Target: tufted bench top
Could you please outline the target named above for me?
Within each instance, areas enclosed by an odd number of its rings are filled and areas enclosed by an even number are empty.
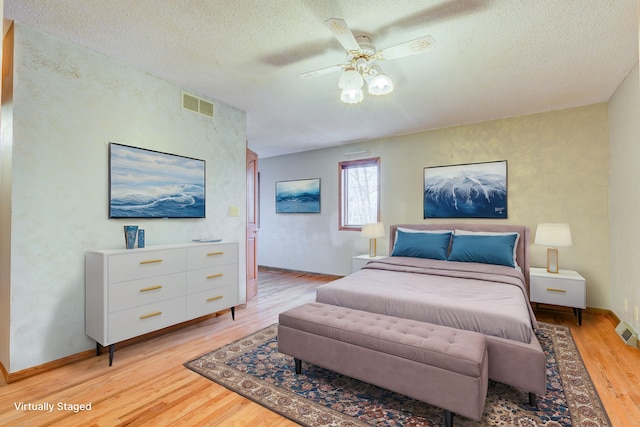
[[[410,360],[477,378],[481,376],[482,364],[486,347],[485,337],[480,333],[390,316],[372,313],[348,308],[314,302],[299,306],[280,314],[279,319],[280,326],[286,326],[315,335],[322,336]]]

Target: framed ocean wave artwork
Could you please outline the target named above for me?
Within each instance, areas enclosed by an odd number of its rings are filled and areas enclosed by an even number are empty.
[[[109,143],[109,218],[205,218],[205,200],[206,164],[204,160],[114,143]]]
[[[507,160],[502,161],[464,164],[446,166],[428,167],[424,168],[424,218],[507,218]]]
[[[320,188],[320,178],[314,178],[312,179],[307,179],[276,182],[275,197],[276,213],[320,213],[320,203],[321,199]]]

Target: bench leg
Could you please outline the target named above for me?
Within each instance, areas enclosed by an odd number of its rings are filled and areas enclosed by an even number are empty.
[[[445,427],[453,427],[453,418],[454,414],[450,411],[446,410],[444,410],[444,415]]]
[[[294,358],[295,366],[295,373],[300,375],[302,366],[302,362],[300,359]]]
[[[530,392],[528,394],[529,406],[533,407],[537,407],[536,400],[536,396],[534,393]]]

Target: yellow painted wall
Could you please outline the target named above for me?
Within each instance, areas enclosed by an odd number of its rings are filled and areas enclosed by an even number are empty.
[[[609,308],[610,301],[608,230],[608,126],[607,103],[590,106],[435,130],[381,139],[327,149],[270,158],[260,160],[261,182],[261,223],[259,264],[270,266],[335,274],[349,274],[352,255],[367,253],[367,241],[356,233],[337,230],[337,163],[354,157],[345,157],[344,153],[365,150],[369,152],[363,157],[381,157],[381,182],[382,220],[387,226],[394,223],[423,223],[423,171],[425,167],[501,160],[508,160],[508,220],[474,220],[480,222],[524,224],[530,227],[533,241],[537,224],[543,222],[566,222],[571,225],[574,247],[560,249],[560,267],[579,271],[587,279],[587,304],[591,307]],[[274,181],[318,177],[322,180],[322,213],[318,215],[276,215],[272,206]],[[546,248],[531,245],[532,266],[546,266]],[[388,239],[378,241],[378,249],[387,252]]]

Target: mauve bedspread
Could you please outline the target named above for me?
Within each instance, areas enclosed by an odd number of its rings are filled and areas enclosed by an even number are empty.
[[[360,271],[317,288],[316,301],[329,304],[464,329],[527,343],[531,341],[533,328],[538,327],[527,297],[524,277],[519,270],[505,266],[402,257],[391,257],[369,263]]]

